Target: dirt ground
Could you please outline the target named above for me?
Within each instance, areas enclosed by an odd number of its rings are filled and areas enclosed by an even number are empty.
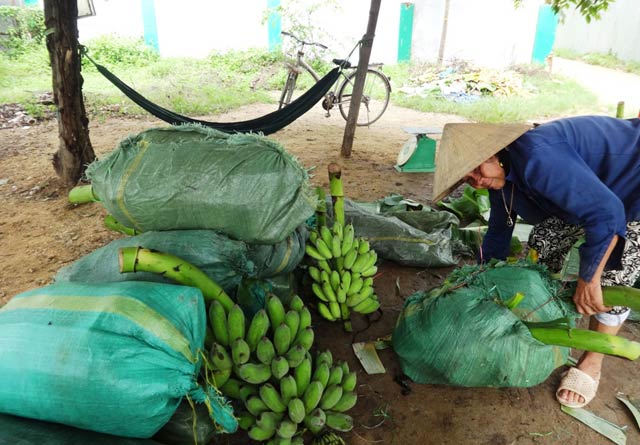
[[[399,367],[392,350],[379,351],[380,357],[386,368],[386,374],[366,375],[351,350],[353,336],[315,316],[317,347],[331,349],[336,357],[348,361],[352,369],[358,370],[358,404],[350,413],[354,416],[356,428],[343,436],[349,445],[389,444],[513,445],[538,444],[607,444],[607,439],[560,411],[553,395],[559,380],[560,368],[542,385],[526,389],[466,388],[411,384],[404,387],[397,382]],[[0,306],[16,294],[49,283],[59,268],[120,236],[103,228],[102,219],[106,213],[99,203],[75,207],[67,204],[65,189],[56,177],[51,166],[51,159],[58,146],[56,121],[48,121],[31,126],[0,130]],[[399,173],[394,168],[399,150],[410,137],[402,127],[441,127],[447,122],[461,121],[459,117],[424,113],[393,107],[373,127],[357,129],[351,158],[340,157],[345,122],[338,114],[326,119],[319,106],[271,137],[279,141],[308,168],[315,167],[313,184],[327,186],[327,164],[333,162],[341,163],[347,196],[359,200],[374,200],[395,192],[427,204],[431,191],[432,173]],[[437,286],[451,269],[415,269],[384,262],[375,284],[383,309],[383,317],[357,336],[356,341],[372,340],[391,333],[404,299],[416,291]],[[605,361],[600,392],[588,409],[617,425],[627,425],[628,444],[640,444],[639,430],[629,412],[615,397],[618,391],[640,398],[640,370],[635,362],[611,358]],[[90,124],[91,140],[98,156],[109,153],[125,136],[165,124],[154,119],[96,118]],[[220,116],[204,116],[207,120],[228,121],[249,119],[272,111],[273,105],[255,105]],[[246,433],[218,436],[216,443],[247,443]],[[640,332],[634,323],[623,327],[622,335],[638,341]],[[364,319],[354,318],[354,331],[364,328]]]

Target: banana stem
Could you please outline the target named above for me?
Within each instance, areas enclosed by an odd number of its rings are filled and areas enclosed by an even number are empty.
[[[344,201],[343,184],[341,178],[341,167],[336,163],[330,163],[328,166],[328,171],[330,188],[330,192],[334,208],[334,219],[344,226],[345,222],[344,209]]]
[[[323,226],[327,226],[326,219],[326,215],[327,211],[325,190],[321,187],[317,187],[316,192],[318,196],[319,202],[316,211],[317,227],[318,229]]]
[[[352,332],[353,330],[351,321],[350,316],[350,311],[348,306],[344,303],[340,303],[341,315],[341,317],[343,321],[343,328],[345,332]]]
[[[634,360],[640,357],[640,343],[628,340],[622,337],[581,329],[554,328],[534,327],[527,324],[532,336],[536,339],[545,344],[563,346],[586,351],[594,352],[622,357],[630,360]]]
[[[150,272],[157,273],[180,284],[195,287],[201,290],[206,300],[218,300],[228,313],[234,303],[221,287],[212,280],[203,272],[195,266],[173,255],[140,247],[126,247],[119,250],[119,265],[121,273],[130,272]]]
[[[133,236],[139,233],[136,229],[125,226],[117,221],[112,215],[107,215],[104,219],[104,224],[108,229],[128,235]]]
[[[77,186],[71,189],[68,195],[68,199],[70,203],[75,204],[82,204],[99,201],[99,199],[93,192],[92,185],[85,185],[81,186]]]
[[[606,306],[625,306],[630,308],[635,311],[640,311],[640,289],[638,289],[626,286],[606,286],[602,288],[603,297],[603,301]]]

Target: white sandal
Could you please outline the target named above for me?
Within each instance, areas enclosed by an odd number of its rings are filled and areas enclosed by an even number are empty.
[[[599,383],[599,376],[595,379],[579,369],[575,367],[571,367],[563,376],[558,389],[556,392],[556,398],[560,404],[572,408],[582,408],[592,401],[596,394]],[[582,403],[578,402],[571,402],[559,397],[559,393],[563,390],[570,391],[581,396],[584,400]]]

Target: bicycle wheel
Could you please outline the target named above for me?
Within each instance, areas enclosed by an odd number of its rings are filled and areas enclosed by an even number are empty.
[[[292,71],[289,71],[285,85],[282,91],[279,103],[278,110],[289,104],[291,100],[295,86],[298,74]]]
[[[360,104],[357,123],[358,126],[367,126],[372,124],[380,118],[386,109],[389,103],[391,88],[388,78],[384,74],[372,69],[368,69],[364,85],[362,98]],[[355,83],[356,72],[354,71],[346,77],[339,89],[338,96],[338,103],[340,112],[344,119],[347,120],[349,112],[354,83]]]

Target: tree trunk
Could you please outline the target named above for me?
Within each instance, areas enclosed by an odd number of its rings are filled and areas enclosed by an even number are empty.
[[[357,73],[354,84],[351,99],[351,105],[360,104],[361,100],[373,43],[381,2],[381,0],[371,0],[367,30],[363,38],[359,54],[359,62],[357,68]],[[360,106],[350,106],[343,139],[341,151],[341,155],[346,158],[350,158]]]
[[[80,55],[78,50],[77,5],[76,0],[44,0],[45,25],[48,33],[46,41],[51,63],[53,95],[57,110],[60,146],[53,158],[53,166],[55,171],[68,186],[74,186],[82,177],[87,165],[96,158],[89,137],[88,121],[83,100]]]
[[[450,0],[445,0],[445,7],[442,27],[441,34],[438,56],[437,60],[437,64],[440,65],[443,63],[445,49],[446,47],[446,43],[448,24],[450,4]]]

